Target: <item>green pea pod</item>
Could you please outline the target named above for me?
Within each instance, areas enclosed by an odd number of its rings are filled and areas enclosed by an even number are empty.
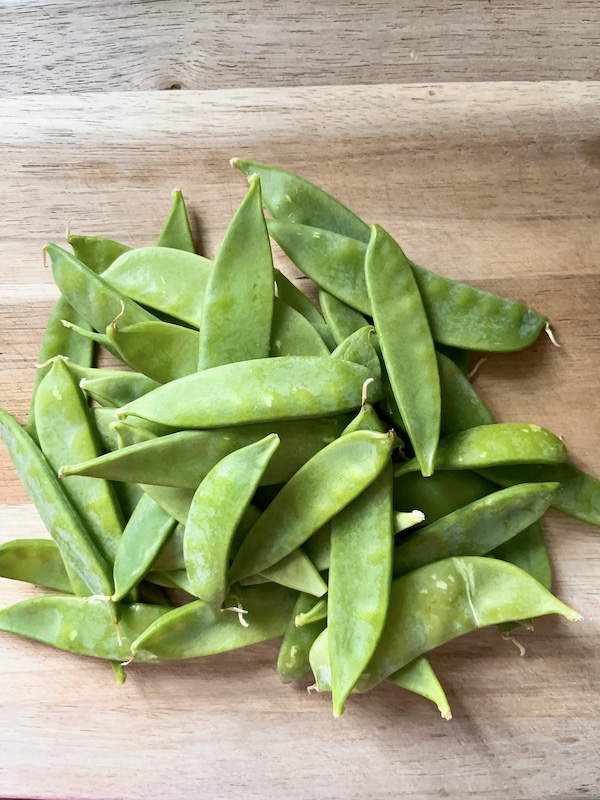
[[[102,276],[112,286],[123,294],[140,304],[169,315],[196,328],[200,328],[201,309],[208,279],[213,266],[212,262],[201,256],[165,247],[148,247],[132,250],[117,259]]]
[[[540,521],[534,523],[492,551],[491,555],[497,558],[515,565],[529,574],[547,589],[551,590],[552,580],[552,569],[547,546],[545,540],[544,534]]]
[[[317,531],[307,540],[303,546],[304,550],[318,571],[329,570],[331,546],[331,522],[328,522]]]
[[[187,573],[185,569],[174,570],[162,572],[153,570],[148,576],[147,580],[158,586],[174,589],[181,589],[189,594],[193,596]]]
[[[94,400],[104,406],[117,408],[138,399],[149,392],[159,387],[158,383],[139,373],[115,370],[87,368],[66,360],[67,365],[74,376],[78,379],[80,387]]]
[[[401,540],[394,552],[394,575],[401,575],[433,562],[453,556],[475,556],[484,555],[500,546],[541,517],[549,507],[553,497],[560,485],[556,483],[524,484],[497,491],[458,510],[410,534]]]
[[[315,357],[286,357],[280,358],[259,359],[216,367],[173,381],[126,405],[116,413],[121,418],[132,415],[164,424],[189,428],[211,428],[296,418],[329,416],[357,409],[361,404],[361,391],[364,381],[371,376],[363,366],[339,359]],[[381,396],[381,385],[376,380],[371,387],[370,396],[374,401]]]
[[[142,441],[149,435],[141,429],[117,423],[113,430],[128,431],[128,446],[121,450],[109,453],[87,462],[62,467],[62,475],[85,475],[121,481],[196,489],[212,468],[229,454],[254,443],[273,433],[279,436],[281,444],[261,480],[262,485],[278,484],[287,481],[307,461],[320,450],[339,436],[349,420],[348,415],[318,419],[258,424],[198,431],[184,431]]]
[[[225,652],[247,646],[282,635],[292,612],[296,596],[295,591],[272,584],[241,589],[236,587],[235,598],[245,612],[244,619],[249,627],[242,626],[235,611],[230,609],[217,609],[201,600],[187,604],[168,613],[159,625],[158,620],[147,628],[132,645],[132,653],[141,660],[167,660],[193,658]]]
[[[104,453],[116,451],[119,447],[119,437],[127,436],[134,440],[128,443],[134,443],[151,438],[173,432],[173,428],[146,423],[133,418],[127,423],[116,420],[115,413],[117,409],[113,407],[95,407],[91,409],[94,422],[101,446]]]
[[[309,608],[297,614],[294,619],[294,623],[296,627],[302,627],[313,623],[319,621],[327,619],[328,609],[328,603],[327,598],[321,598]]]
[[[476,469],[504,465],[526,463],[555,464],[563,462],[567,456],[566,448],[560,439],[547,430],[536,425],[521,423],[501,423],[497,424],[483,425],[453,434],[440,441],[434,467],[439,470]],[[395,478],[420,468],[417,460],[413,459],[400,467],[395,473]]]
[[[185,569],[185,563],[183,549],[183,543],[185,532],[184,523],[178,522],[171,536],[167,539],[150,568],[151,571],[161,571],[165,572],[174,570]]]
[[[322,315],[316,307],[306,295],[290,280],[278,270],[274,270],[278,296],[284,303],[300,313],[307,319],[319,334],[331,352],[335,348],[337,344],[332,334]]]
[[[150,497],[170,515],[183,525],[186,524],[194,493],[194,490],[169,487],[147,484],[141,484],[145,493]]]
[[[102,333],[98,333],[90,329],[74,324],[68,320],[63,319],[61,322],[63,326],[71,330],[78,335],[104,347],[116,357],[120,358],[119,354],[107,335]]]
[[[319,302],[322,309],[325,320],[335,339],[337,346],[358,330],[369,324],[363,315],[324,290],[319,290]]]
[[[301,593],[298,597],[289,622],[287,626],[279,652],[277,664],[277,670],[282,682],[287,683],[307,677],[310,673],[309,652],[315,640],[324,629],[326,622],[324,618],[298,628],[295,623],[297,616],[309,611],[314,606],[314,596]]]
[[[185,565],[194,595],[215,606],[221,605],[229,589],[227,578],[231,545],[235,532],[272,457],[279,445],[279,439],[276,434],[271,434],[256,442],[231,453],[212,467],[195,492],[189,514],[184,537],[184,551]]]
[[[596,526],[600,526],[600,480],[586,473],[569,463],[552,465],[527,464],[489,468],[478,471],[482,476],[502,486],[510,486],[520,482],[543,481],[560,481],[560,488],[554,497],[552,503],[553,508],[568,516]]]
[[[233,563],[230,576],[232,582],[262,571],[276,563],[298,547],[346,506],[377,478],[388,462],[393,445],[393,439],[386,434],[358,431],[336,440],[311,458],[286,484],[257,521],[244,540]],[[310,505],[306,503],[307,496],[311,498]]]
[[[76,460],[94,458],[100,454],[100,447],[95,437],[95,433],[86,399],[64,360],[57,359],[40,385],[36,398],[36,417],[40,445],[49,464],[59,474],[61,463],[65,458]],[[65,494],[87,530],[95,545],[108,564],[113,563],[123,530],[123,519],[117,499],[112,487],[106,480],[75,477],[63,483]]]
[[[424,656],[419,656],[404,667],[391,675],[387,678],[399,686],[424,697],[435,703],[442,717],[448,720],[452,718],[451,710],[445,693],[432,667]]]
[[[357,691],[367,691],[421,655],[453,639],[477,629],[507,621],[557,613],[572,621],[581,620],[580,615],[561,602],[524,571],[500,560],[474,556],[451,558],[436,562],[396,579],[392,584],[388,615],[382,636],[374,654],[357,687]],[[330,691],[330,668],[328,654],[328,638],[326,630],[316,641],[311,650],[310,661],[319,691]]]
[[[358,413],[350,423],[346,427],[342,433],[343,436],[354,431],[365,430],[376,431],[382,434],[386,429],[381,422],[374,408],[369,403],[364,403]]]
[[[114,577],[115,591],[112,599],[119,602],[140,582],[158,556],[165,542],[175,529],[177,522],[147,495],[143,495],[127,524],[119,544],[114,563]]]
[[[378,379],[382,377],[381,366],[374,343],[375,328],[371,326],[365,326],[351,334],[332,352],[331,357],[340,359],[363,365],[369,371],[369,377]],[[370,387],[368,394],[372,399],[372,393]]]
[[[306,593],[319,598],[327,592],[327,585],[311,561],[301,548],[297,548],[271,567],[264,570],[256,577],[277,583],[300,592]],[[248,585],[250,578],[240,581],[241,585]]]
[[[162,247],[172,248],[177,250],[195,253],[195,247],[183,194],[179,189],[174,189],[172,193],[173,201],[171,209],[156,243],[157,246]]]
[[[132,249],[128,246],[106,238],[90,236],[86,236],[70,235],[67,240],[72,247],[75,257],[86,265],[90,269],[97,274],[101,274],[105,272],[118,257]]]
[[[469,364],[471,355],[469,351],[437,343],[436,350],[454,363],[467,378],[469,378]]]
[[[48,531],[58,546],[71,578],[77,581],[75,588],[76,594],[85,593],[84,586],[93,595],[111,596],[113,591],[111,576],[106,562],[92,542],[88,533],[66,497],[53,470],[35,443],[27,433],[9,414],[0,409],[0,435],[23,484]]]
[[[279,298],[274,298],[273,324],[271,336],[271,356],[329,356],[330,351],[318,332],[309,321],[293,308],[289,306]]]
[[[394,509],[404,509],[417,508],[423,512],[428,524],[462,507],[495,491],[495,485],[469,470],[451,471],[439,471],[435,472],[432,476],[425,478],[418,472],[404,474],[399,478],[394,479]]]
[[[53,276],[57,285],[66,299],[95,330],[102,331],[120,314],[124,311],[130,324],[148,321],[157,321],[156,317],[120,292],[71,254],[54,244],[48,244],[45,248],[51,259]]]
[[[270,241],[263,213],[259,177],[252,177],[247,195],[229,225],[219,248],[206,288],[202,309],[198,369],[204,370],[235,362],[263,359],[269,356],[271,339],[274,276]]]
[[[423,303],[408,260],[394,239],[379,226],[374,225],[365,258],[365,277],[373,316],[384,361],[395,399],[411,441],[423,475],[432,475],[440,428],[441,405],[439,376],[435,349]]]
[[[161,384],[186,376],[196,371],[199,336],[196,330],[164,322],[144,322],[120,328],[113,323],[107,327],[107,337],[123,361],[138,372]]]
[[[72,593],[72,586],[57,546],[53,541],[45,539],[20,539],[6,542],[0,545],[0,577],[32,583],[45,588],[67,593]]]
[[[494,418],[470,382],[468,378],[452,360],[441,353],[437,353],[441,392],[441,434],[445,436],[470,428],[494,423]]]
[[[0,610],[0,630],[39,641],[59,649],[82,655],[122,662],[129,657],[132,642],[160,617],[169,611],[168,607],[137,604],[119,606],[119,622],[122,644],[118,643],[112,619],[107,610],[106,604],[93,599],[61,596],[43,596],[23,601]],[[140,653],[139,661],[144,661],[144,654]]]

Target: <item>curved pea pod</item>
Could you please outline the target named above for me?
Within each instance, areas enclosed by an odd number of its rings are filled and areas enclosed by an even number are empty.
[[[451,710],[445,693],[435,673],[428,660],[423,656],[420,656],[387,678],[399,686],[424,697],[434,702],[443,718],[448,720],[452,718]]]
[[[299,627],[294,623],[297,617],[310,610],[314,604],[314,596],[301,593],[298,597],[283,637],[277,660],[277,671],[282,682],[287,683],[307,677],[310,673],[309,652],[315,640],[324,629],[326,624],[325,617]]]
[[[402,509],[417,508],[423,512],[428,523],[432,522],[495,491],[496,485],[473,472],[466,470],[439,470],[426,479],[419,472],[407,473],[394,480],[394,509]]]
[[[60,467],[63,459],[68,458],[75,460],[94,458],[100,454],[100,447],[97,441],[87,402],[75,379],[63,360],[57,359],[40,385],[36,398],[36,417],[40,445],[49,464],[61,478]],[[103,479],[87,480],[78,476],[64,483],[64,492],[105,560],[112,565],[123,530],[123,518],[112,485]]]
[[[494,418],[472,385],[468,378],[452,360],[441,353],[437,353],[437,360],[439,371],[441,394],[441,432],[443,436],[459,432],[466,429],[494,423]]]
[[[70,235],[68,241],[74,252],[75,257],[86,265],[90,269],[97,274],[101,274],[107,270],[116,259],[124,253],[132,249],[128,246],[103,237]]]
[[[157,321],[156,317],[119,291],[70,253],[54,244],[49,244],[44,248],[50,256],[54,279],[64,297],[95,330],[103,331],[123,310],[131,324],[148,321]]]
[[[123,449],[80,464],[63,466],[62,476],[75,475],[99,476],[112,480],[196,489],[207,474],[219,461],[235,451],[252,444],[272,433],[279,435],[281,445],[268,466],[261,480],[262,485],[280,484],[288,480],[305,462],[340,435],[350,418],[345,416],[308,420],[295,420],[198,431],[183,431],[131,444]],[[127,426],[130,439],[148,437],[140,429]],[[115,428],[125,430],[123,423],[118,423]]]
[[[387,620],[379,644],[357,687],[357,691],[367,691],[421,655],[453,639],[477,629],[503,622],[557,613],[572,621],[581,620],[580,615],[560,601],[524,571],[511,564],[491,558],[474,556],[450,558],[430,564],[393,581]],[[325,631],[316,641],[310,656],[311,665],[321,691],[330,691],[330,668],[328,663],[327,636]]]
[[[401,540],[394,552],[394,575],[400,575],[430,563],[453,556],[483,556],[498,547],[533,523],[546,512],[559,486],[556,482],[540,484],[524,484],[495,492],[460,509],[410,534]]]
[[[242,626],[235,611],[228,609],[218,609],[200,600],[170,611],[163,619],[152,624],[133,643],[131,649],[136,659],[141,656],[141,660],[167,660],[193,658],[234,650],[283,635],[292,611],[297,594],[291,590],[272,583],[239,590],[236,586],[236,599],[245,613],[243,617],[249,627]]]
[[[364,403],[358,413],[351,422],[347,425],[342,434],[343,435],[361,430],[365,430],[376,431],[382,433],[385,431],[385,427],[380,420],[374,408],[368,403]]]
[[[248,179],[255,174],[260,176],[265,206],[275,218],[292,220],[306,224],[314,224],[314,220],[318,220],[320,225],[325,229],[337,231],[346,235],[368,240],[369,232],[368,226],[344,205],[312,183],[294,174],[278,168],[245,159],[232,158],[231,165],[243,172]]]
[[[120,540],[114,563],[114,579],[115,591],[112,599],[119,602],[137,585],[152,566],[166,541],[176,528],[176,521],[146,494],[140,500],[126,526]]]
[[[173,381],[122,407],[117,414],[120,419],[132,415],[160,423],[189,428],[210,428],[287,419],[328,416],[343,413],[360,407],[362,384],[370,376],[363,366],[338,359],[315,357],[285,357],[279,358],[259,359],[216,367]],[[376,381],[372,384],[370,395],[373,401],[381,395],[381,385]]]
[[[331,354],[331,358],[336,358],[363,365],[369,371],[369,377],[379,379],[382,375],[381,366],[374,343],[375,328],[372,326],[366,326],[354,332],[337,347]],[[369,387],[368,394],[369,398],[373,399],[371,388]]]
[[[451,435],[440,441],[435,462],[435,469],[444,470],[475,469],[494,466],[525,463],[556,464],[563,462],[567,456],[567,451],[562,441],[549,431],[536,425],[521,423],[500,423],[480,426]],[[419,466],[417,460],[413,459],[400,467],[395,473],[395,477],[417,470]]]
[[[325,320],[335,339],[337,345],[339,345],[356,331],[369,324],[365,317],[357,311],[324,290],[319,290],[319,301]]]
[[[323,596],[327,591],[327,585],[312,562],[301,548],[297,548],[274,565],[253,576],[240,580],[240,586],[255,585],[267,581],[271,581],[295,590],[317,597]]]
[[[313,623],[319,621],[327,619],[328,609],[328,603],[327,598],[321,598],[309,608],[297,614],[294,619],[294,623],[296,627],[302,627]]]
[[[180,320],[196,328],[200,328],[201,310],[208,279],[213,266],[212,262],[201,256],[165,247],[147,247],[132,250],[119,257],[103,275],[104,279],[120,292],[138,303]]]
[[[262,571],[276,563],[298,547],[370,485],[383,470],[391,455],[394,440],[386,434],[359,431],[337,439],[310,459],[286,484],[257,521],[244,540],[233,563],[230,576],[232,582]],[[310,505],[306,501],[307,496],[311,498]]]
[[[57,546],[53,541],[45,539],[20,539],[6,542],[0,545],[0,577],[27,582],[46,588],[66,593],[72,593],[72,586]]]
[[[227,578],[231,545],[235,532],[270,461],[279,445],[279,438],[273,433],[260,440],[230,453],[212,467],[195,492],[187,521],[184,538],[184,559],[193,594],[211,605],[220,606],[225,598],[229,588]]]
[[[424,476],[431,476],[439,437],[441,409],[440,385],[435,348],[421,296],[408,260],[395,240],[380,226],[374,225],[365,258],[365,276],[373,316],[384,361],[394,396]]]
[[[270,241],[263,213],[259,177],[252,177],[247,195],[229,225],[219,248],[206,287],[202,309],[198,369],[203,370],[227,364],[269,357],[273,314],[274,278]]]
[[[192,329],[164,322],[143,322],[121,328],[113,323],[107,327],[107,337],[121,359],[136,371],[161,384],[186,376],[196,371],[199,342],[198,332]]]
[[[72,373],[78,380],[80,386],[86,394],[101,405],[118,408],[139,398],[161,385],[140,373],[126,371],[90,368],[81,366],[67,359],[65,362]]]
[[[39,641],[59,649],[82,655],[122,662],[128,658],[132,642],[160,617],[169,611],[168,607],[137,604],[119,606],[119,624],[122,644],[118,643],[112,618],[107,611],[106,604],[95,599],[58,596],[43,596],[23,601],[0,610],[0,630]],[[140,654],[140,661],[144,661],[144,655]]]
[[[179,189],[174,189],[172,193],[173,200],[171,209],[156,243],[157,246],[162,247],[172,248],[177,250],[195,253],[195,247],[183,194]]]
[[[37,509],[46,528],[58,546],[71,578],[77,580],[76,593],[83,593],[86,586],[91,594],[109,596],[113,593],[111,576],[108,567],[63,491],[53,470],[35,443],[27,433],[9,414],[0,408],[0,433],[10,457],[26,490]]]
[[[560,481],[560,487],[552,502],[553,508],[568,516],[596,526],[600,526],[600,480],[588,474],[569,463],[551,465],[527,464],[497,467],[477,470],[482,476],[502,486],[510,486],[521,482],[542,481]]]
[[[297,311],[310,322],[319,334],[331,352],[336,346],[336,342],[331,332],[322,315],[316,307],[306,295],[290,280],[282,273],[275,268],[274,273],[278,296],[284,303]]]
[[[271,337],[271,356],[329,356],[330,351],[318,332],[308,320],[300,313],[277,297],[274,297],[273,325]]]

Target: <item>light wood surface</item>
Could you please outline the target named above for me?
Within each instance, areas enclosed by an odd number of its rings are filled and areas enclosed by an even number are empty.
[[[562,347],[555,350],[544,336],[524,354],[494,356],[482,367],[476,384],[499,419],[536,421],[563,435],[578,464],[600,475],[598,385],[600,367],[598,189],[600,158],[597,130],[600,85],[575,83],[499,84],[482,83],[143,94],[56,96],[5,99],[0,106],[0,192],[3,222],[0,239],[0,404],[24,422],[39,344],[56,291],[40,254],[46,240],[62,241],[68,220],[74,232],[107,235],[137,245],[152,243],[168,209],[173,186],[183,188],[207,255],[213,254],[232,212],[245,193],[246,181],[227,164],[231,156],[247,156],[295,170],[337,195],[365,219],[386,225],[416,262],[525,302],[549,314]],[[528,650],[524,658],[494,630],[479,632],[445,647],[431,657],[453,705],[454,720],[442,722],[431,705],[389,685],[352,700],[342,720],[332,719],[328,699],[280,684],[275,671],[276,643],[183,665],[131,668],[126,686],[117,687],[108,666],[4,635],[0,636],[0,796],[17,798],[163,798],[373,800],[440,797],[530,800],[600,797],[599,735],[600,545],[599,531],[552,513],[547,528],[559,596],[586,616],[579,625],[548,618],[518,637]],[[44,533],[4,451],[0,455],[1,540]],[[4,605],[38,592],[13,582],[0,581],[0,602]]]
[[[600,7],[595,0],[406,0],[194,0],[103,0],[30,0],[0,3],[0,69],[3,93],[106,91],[182,88],[199,90],[247,87],[359,84],[478,80],[598,79]]]

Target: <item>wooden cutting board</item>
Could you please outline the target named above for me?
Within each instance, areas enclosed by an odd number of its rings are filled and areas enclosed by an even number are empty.
[[[544,336],[526,353],[492,356],[481,368],[475,384],[499,420],[535,421],[563,436],[576,463],[600,476],[598,377],[600,365],[598,187],[600,148],[597,126],[599,83],[462,84],[29,97],[3,100],[0,111],[0,193],[3,225],[0,234],[0,404],[25,422],[39,344],[57,290],[42,262],[42,246],[50,240],[63,243],[66,224],[76,233],[106,235],[134,245],[152,244],[163,222],[174,186],[183,188],[204,253],[213,255],[230,217],[246,191],[245,179],[227,163],[232,156],[245,156],[289,168],[322,185],[367,220],[380,222],[400,241],[411,258],[442,273],[531,304],[551,317],[560,350]],[[600,536],[598,530],[551,513],[545,525],[555,569],[555,593],[586,616],[579,625],[548,618],[518,636],[526,655],[490,628],[442,647],[431,659],[448,693],[455,719],[443,722],[431,704],[390,685],[351,700],[343,719],[332,719],[328,698],[280,684],[275,669],[277,642],[201,661],[159,667],[131,666],[125,686],[117,686],[107,665],[4,635],[0,636],[0,796],[17,798],[245,798],[249,800],[385,800],[393,798],[600,798],[599,733]],[[43,535],[43,528],[4,451],[0,455],[0,539]],[[0,597],[3,605],[37,594],[37,590],[2,579]],[[277,265],[298,276],[279,252]]]

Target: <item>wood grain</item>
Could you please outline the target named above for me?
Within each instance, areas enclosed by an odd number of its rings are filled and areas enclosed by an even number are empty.
[[[2,93],[33,93],[170,89],[219,89],[249,87],[392,83],[479,80],[588,80],[598,78],[600,7],[594,0],[417,0],[335,0],[325,3],[314,0],[171,0],[167,4],[159,0],[68,0],[33,0],[0,4],[0,72],[3,77]]]
[[[600,475],[598,389],[600,358],[597,189],[600,147],[596,129],[600,84],[544,83],[534,85],[482,83],[174,93],[59,96],[5,99],[0,108],[0,192],[4,225],[0,232],[0,403],[24,421],[39,343],[56,291],[40,257],[46,239],[61,239],[68,219],[74,232],[109,235],[136,245],[152,243],[166,214],[174,184],[184,189],[206,254],[213,255],[229,218],[245,191],[245,179],[227,165],[231,155],[248,156],[290,168],[321,184],[367,219],[381,222],[422,265],[529,303],[550,315],[562,346],[558,351],[543,337],[526,353],[494,356],[482,367],[476,384],[499,419],[536,421],[563,435],[577,462]],[[577,626],[546,618],[518,637],[528,649],[524,658],[492,629],[463,638],[433,654],[432,660],[448,692],[455,719],[444,723],[427,703],[389,685],[352,700],[342,720],[332,720],[328,700],[279,683],[275,670],[277,644],[175,666],[132,667],[125,687],[117,687],[107,666],[3,635],[0,668],[0,796],[54,798],[177,798],[187,795],[212,798],[366,800],[438,797],[531,800],[600,797],[599,735],[600,541],[597,530],[552,513],[546,525],[556,573],[556,593],[586,616]],[[45,534],[3,450],[0,456],[1,539]],[[0,600],[4,605],[40,591],[1,580]],[[278,264],[296,274],[278,253]]]

